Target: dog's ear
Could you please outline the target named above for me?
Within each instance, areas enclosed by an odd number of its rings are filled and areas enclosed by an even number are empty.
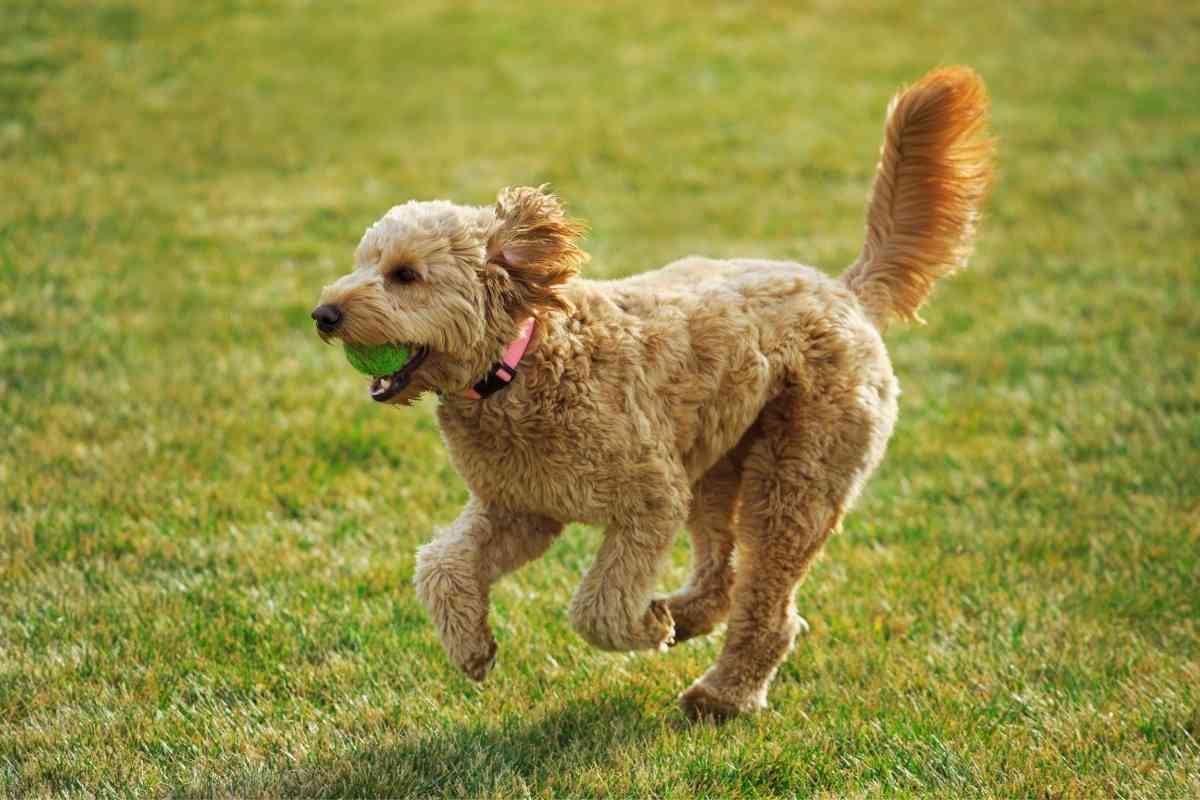
[[[585,232],[582,223],[566,217],[559,199],[541,187],[510,187],[501,191],[495,208],[496,226],[489,238],[487,248],[488,262],[504,270],[511,280],[516,301],[531,310],[569,309],[569,303],[557,292],[557,287],[576,274],[588,255],[578,247],[576,240]]]

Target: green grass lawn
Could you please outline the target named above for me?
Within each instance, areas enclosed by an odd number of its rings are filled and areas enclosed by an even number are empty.
[[[544,796],[774,796],[1197,797],[1200,784],[1200,6],[1180,2],[888,5],[869,10],[671,3],[77,3],[6,1],[0,11],[0,794]],[[466,494],[438,439],[432,399],[404,412],[375,407],[337,349],[321,346],[307,317],[321,285],[348,269],[360,232],[392,204],[416,197],[488,204],[504,184],[550,182],[592,226],[590,276],[627,276],[689,253],[798,259],[837,273],[856,256],[886,101],[897,85],[940,63],[971,63],[991,86],[1000,174],[972,269],[939,287],[922,329],[893,329],[888,338],[905,393],[888,459],[798,595],[811,628],[778,675],[769,712],[719,728],[686,725],[674,699],[716,656],[720,635],[656,654],[612,655],[588,648],[567,624],[565,607],[600,533],[575,526],[548,553],[495,591],[499,666],[484,685],[473,684],[447,662],[411,590],[414,548],[456,513]],[[681,539],[663,589],[684,581],[689,552]]]

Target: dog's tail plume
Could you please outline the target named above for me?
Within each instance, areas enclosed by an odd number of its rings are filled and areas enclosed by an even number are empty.
[[[966,264],[981,206],[991,182],[993,145],[986,132],[989,103],[983,81],[967,67],[950,67],[932,71],[915,84],[898,92],[889,105],[881,154],[867,210],[866,239],[861,254],[842,278],[881,329],[893,315],[907,321],[922,322],[916,311],[929,294],[935,281]]]

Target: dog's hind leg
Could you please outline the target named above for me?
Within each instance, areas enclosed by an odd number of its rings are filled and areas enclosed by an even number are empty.
[[[496,643],[487,621],[490,587],[496,580],[542,554],[563,528],[562,523],[539,515],[518,513],[491,507],[473,496],[455,522],[418,550],[414,578],[417,594],[438,631],[448,656],[473,679],[482,680],[494,664]]]
[[[731,453],[718,461],[694,486],[692,505],[687,524],[692,543],[692,573],[687,585],[666,599],[675,623],[675,639],[677,643],[709,632],[726,617],[730,609],[734,575],[732,560],[734,545],[734,529],[741,478],[740,463]]]
[[[763,409],[760,434],[750,445],[742,472],[742,486],[737,528],[738,566],[726,642],[717,663],[679,698],[684,711],[691,718],[722,719],[765,706],[768,686],[802,625],[794,606],[795,588],[855,498],[869,474],[881,458],[895,418],[895,385],[889,374],[874,387],[844,394],[831,389],[803,396],[784,395]]]

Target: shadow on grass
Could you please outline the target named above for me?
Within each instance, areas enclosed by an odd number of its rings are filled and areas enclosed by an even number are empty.
[[[615,748],[651,741],[664,732],[662,720],[647,712],[646,703],[631,694],[605,693],[594,697],[577,699],[534,720],[512,713],[496,721],[456,723],[404,741],[372,747],[370,742],[360,744],[361,749],[346,751],[306,765],[272,773],[268,768],[234,777],[221,788],[212,786],[198,795],[272,795],[316,797],[355,796],[475,797],[552,786],[563,792],[581,773],[606,766]]]

